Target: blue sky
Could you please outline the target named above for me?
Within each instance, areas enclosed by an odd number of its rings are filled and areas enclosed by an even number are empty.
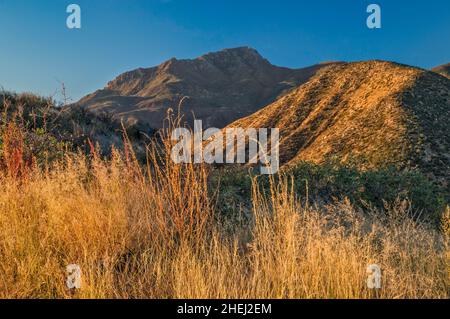
[[[156,65],[172,57],[183,58],[192,58],[207,52],[238,46],[252,46],[274,64],[291,67],[302,67],[323,61],[336,60],[354,61],[372,59],[384,59],[427,68],[450,62],[450,1],[446,0],[338,0],[142,0],[0,0],[0,87],[18,92],[29,91],[49,96],[59,89],[59,80],[65,83],[70,97],[76,99],[103,86],[120,73],[136,68]],[[378,3],[382,9],[382,29],[372,31],[366,27],[366,6],[372,3]],[[82,27],[79,31],[66,28],[66,6],[72,3],[79,4],[82,10]]]

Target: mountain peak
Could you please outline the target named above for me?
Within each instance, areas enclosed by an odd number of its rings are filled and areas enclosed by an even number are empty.
[[[256,49],[246,46],[242,46],[244,47],[227,48],[219,51],[214,52],[210,52],[201,56],[200,58],[205,57],[203,58],[214,56],[231,56],[248,57],[252,57],[257,58],[264,59],[259,53]]]
[[[270,62],[260,55],[258,51],[250,47],[239,47],[233,48],[226,49],[216,52],[211,52],[201,56],[196,60],[205,61],[219,66],[246,65],[255,67],[264,66],[271,66]]]

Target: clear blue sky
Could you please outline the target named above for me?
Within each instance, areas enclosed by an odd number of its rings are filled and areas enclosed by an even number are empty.
[[[385,59],[428,68],[437,65],[450,62],[450,0],[299,0],[83,0],[0,0],[0,86],[18,92],[29,91],[49,96],[59,88],[58,81],[64,81],[70,96],[75,99],[104,86],[107,82],[122,72],[136,68],[156,65],[172,57],[183,58],[192,58],[207,52],[238,46],[252,46],[274,64],[291,67],[301,67],[328,60],[343,60],[350,61],[372,59]],[[382,9],[382,30],[369,30],[366,26],[366,6],[371,3],[380,4]],[[66,26],[66,6],[71,3],[80,4],[82,11],[82,30],[69,30]]]

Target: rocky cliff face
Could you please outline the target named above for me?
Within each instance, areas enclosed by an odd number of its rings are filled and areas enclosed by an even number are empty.
[[[280,159],[282,164],[291,165],[303,160],[320,163],[333,158],[342,162],[356,162],[362,169],[392,165],[405,169],[419,169],[433,179],[438,180],[447,186],[450,179],[450,80],[433,72],[398,64],[380,61],[371,61],[336,65],[322,70],[308,82],[265,108],[250,116],[229,125],[229,127],[280,128]]]
[[[281,95],[307,81],[320,69],[332,63],[326,63],[302,69],[291,69],[274,66],[265,59],[254,49],[243,47],[207,54],[192,60],[182,60],[172,59],[156,67],[131,71],[120,75],[105,87],[81,99],[76,105],[95,112],[103,112],[112,114],[117,119],[123,119],[131,123],[142,122],[154,128],[162,128],[169,107],[177,111],[179,103],[183,100],[181,108],[187,122],[192,121],[193,117],[204,120],[204,127],[223,127],[235,120],[249,115],[277,99]]]

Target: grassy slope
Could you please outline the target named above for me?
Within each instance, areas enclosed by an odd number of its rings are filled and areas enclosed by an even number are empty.
[[[410,219],[408,202],[401,201],[386,210],[387,214],[380,214],[375,211],[368,215],[345,200],[318,208],[304,204],[287,180],[266,184],[265,189],[251,179],[250,193],[244,196],[251,201],[250,223],[229,227],[217,210],[217,193],[211,187],[209,166],[176,165],[167,157],[151,149],[148,168],[143,168],[134,158],[130,149],[122,155],[114,151],[110,160],[102,160],[95,151],[89,155],[67,153],[49,169],[32,166],[26,169],[26,174],[13,174],[7,169],[0,172],[0,298],[295,298],[448,298],[447,247],[449,226],[447,217],[443,231]],[[82,290],[69,292],[65,285],[65,266],[74,263],[80,265],[82,272]],[[382,289],[376,294],[366,288],[367,266],[376,263],[382,268]],[[165,140],[166,150],[171,150],[171,141]]]

